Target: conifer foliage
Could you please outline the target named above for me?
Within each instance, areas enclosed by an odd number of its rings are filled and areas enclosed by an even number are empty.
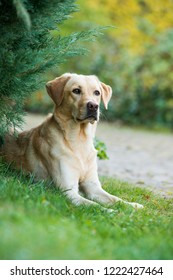
[[[0,0],[0,135],[2,136],[8,131],[10,126],[16,127],[20,125],[22,121],[23,109],[23,105],[26,98],[35,91],[42,87],[46,82],[44,72],[62,63],[70,57],[84,52],[83,48],[79,46],[78,41],[83,40],[91,40],[97,32],[93,31],[74,33],[67,36],[62,36],[58,35],[59,25],[68,18],[70,14],[76,10],[75,1],[67,0]]]

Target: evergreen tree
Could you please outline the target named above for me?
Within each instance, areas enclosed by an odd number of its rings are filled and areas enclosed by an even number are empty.
[[[62,63],[71,56],[78,55],[84,52],[84,48],[80,47],[78,41],[83,40],[90,40],[97,34],[96,30],[85,32],[74,33],[64,37],[58,35],[58,25],[68,18],[71,13],[77,10],[73,0],[0,0],[0,135],[2,136],[8,131],[10,126],[16,127],[21,125],[23,113],[23,105],[26,98],[33,92],[41,88],[46,82],[44,72]]]

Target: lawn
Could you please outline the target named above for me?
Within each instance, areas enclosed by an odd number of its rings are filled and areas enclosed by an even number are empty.
[[[101,178],[104,188],[108,191],[129,201],[135,201],[143,204],[145,208],[137,211],[127,205],[117,203],[112,207],[117,211],[113,213],[102,212],[98,207],[75,207],[68,201],[62,193],[57,190],[48,182],[39,182],[35,183],[32,177],[27,177],[21,174],[13,171],[1,162],[0,172],[0,259],[173,259],[173,199],[164,199],[154,195],[147,190],[136,188],[132,185],[109,178]]]

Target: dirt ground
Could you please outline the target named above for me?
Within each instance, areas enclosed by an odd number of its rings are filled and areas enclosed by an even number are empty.
[[[116,124],[112,124],[101,122],[98,125],[96,137],[106,143],[109,160],[98,160],[99,171],[99,175],[104,175],[109,176],[139,185],[143,187],[148,187],[165,197],[173,197],[173,134],[164,134],[160,133],[134,129],[117,126]],[[45,117],[43,116],[32,114],[28,114],[25,118],[24,130],[35,126],[41,123]]]

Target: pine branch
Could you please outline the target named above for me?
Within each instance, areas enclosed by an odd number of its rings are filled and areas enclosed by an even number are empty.
[[[32,29],[31,28],[31,23],[30,16],[25,7],[22,1],[20,0],[13,0],[13,3],[16,9],[18,17],[21,18],[21,19],[25,25],[28,30]]]
[[[76,32],[67,36],[54,36],[58,31],[58,25],[68,18],[71,13],[75,11],[76,7],[73,0],[26,0],[1,0],[1,4],[2,11],[0,15],[1,30],[0,43],[0,72],[2,73],[0,87],[0,135],[4,135],[8,131],[10,126],[20,126],[23,114],[23,104],[27,97],[34,92],[42,87],[45,83],[45,72],[59,66],[71,57],[87,53],[87,51],[82,42],[87,42],[94,41],[97,36],[99,36],[104,28],[100,28],[83,32]],[[23,24],[19,21],[19,17],[25,23]],[[56,32],[52,31],[56,28]],[[32,29],[31,27],[32,20]]]

